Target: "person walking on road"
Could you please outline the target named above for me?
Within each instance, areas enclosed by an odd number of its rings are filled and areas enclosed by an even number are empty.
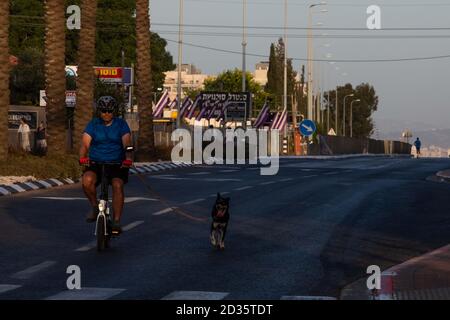
[[[29,135],[30,137],[30,128],[29,126],[23,118],[20,119],[20,124],[18,129],[18,133],[19,143],[21,149],[26,152],[30,152],[31,151],[30,140]]]
[[[36,150],[38,155],[40,156],[44,156],[46,154],[47,148],[46,135],[46,131],[43,120],[41,121],[38,128],[36,132]]]
[[[417,159],[421,153],[420,154],[421,142],[417,136],[416,142],[415,140],[414,145],[416,149]]]

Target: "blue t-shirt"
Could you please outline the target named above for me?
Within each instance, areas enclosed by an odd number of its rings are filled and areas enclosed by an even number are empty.
[[[88,134],[92,139],[89,151],[89,158],[94,161],[103,162],[121,162],[125,157],[124,147],[122,141],[122,137],[126,134],[131,132],[129,127],[126,121],[120,118],[113,118],[112,124],[110,126],[106,126],[100,118],[95,118],[88,124],[84,132]]]

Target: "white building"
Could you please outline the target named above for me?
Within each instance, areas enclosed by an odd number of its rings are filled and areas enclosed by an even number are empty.
[[[192,64],[182,64],[181,71],[181,78],[182,98],[184,98],[184,92],[188,90],[203,90],[205,80],[213,77],[208,75],[204,74]],[[164,89],[168,91],[170,99],[173,100],[177,97],[178,83],[178,68],[174,69],[176,70],[165,72],[165,76]]]

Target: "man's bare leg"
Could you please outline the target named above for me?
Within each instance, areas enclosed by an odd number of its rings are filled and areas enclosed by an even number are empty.
[[[83,190],[89,201],[92,207],[96,207],[97,205],[96,186],[95,186],[97,179],[95,172],[89,171],[88,171],[83,174],[82,179],[82,184]]]
[[[113,178],[112,181],[113,196],[112,203],[114,214],[114,221],[120,221],[123,209],[124,203],[124,192],[123,188],[124,184],[122,180],[118,178]]]

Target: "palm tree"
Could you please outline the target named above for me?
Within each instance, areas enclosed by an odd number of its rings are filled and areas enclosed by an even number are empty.
[[[140,119],[138,141],[138,148],[136,156],[137,160],[142,161],[148,161],[152,157],[154,150],[154,140],[151,92],[152,91],[151,74],[150,39],[150,28],[149,5],[149,0],[136,0],[136,31],[137,53],[137,65],[136,69],[137,87],[137,102],[139,110],[139,117]]]
[[[8,115],[10,94],[9,89],[9,73],[10,69],[9,56],[9,1],[2,1],[0,4],[0,77],[0,160],[5,160],[7,156],[8,146]]]
[[[97,0],[83,0],[81,10],[82,14],[81,18],[82,26],[82,31],[80,34],[80,40],[78,58],[77,101],[75,112],[74,143],[76,153],[80,148],[81,136],[87,124],[91,120],[92,114],[92,107],[94,99],[94,81],[95,79],[93,69],[95,61],[96,20]]]
[[[65,0],[45,0],[45,20],[46,24],[45,39],[45,69],[46,85],[47,107],[47,118],[48,150],[49,154],[62,154],[66,152],[66,121],[65,98],[65,87],[66,83],[65,72],[65,10]]]

